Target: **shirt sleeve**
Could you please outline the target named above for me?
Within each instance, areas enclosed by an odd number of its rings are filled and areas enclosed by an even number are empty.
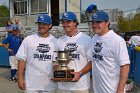
[[[22,60],[26,61],[27,59],[27,53],[28,49],[27,45],[28,47],[27,39],[25,38],[20,46],[16,55],[16,59],[18,60]]]
[[[122,38],[117,38],[119,39],[115,40],[116,42],[114,44],[114,51],[115,59],[118,63],[120,66],[127,64],[130,64],[130,62],[127,48],[126,43]]]
[[[86,50],[85,48],[87,57],[88,62],[91,61],[92,61],[92,50],[91,37],[88,41],[87,45],[86,46]]]
[[[8,36],[2,43],[2,44],[6,44],[10,43],[10,36]]]

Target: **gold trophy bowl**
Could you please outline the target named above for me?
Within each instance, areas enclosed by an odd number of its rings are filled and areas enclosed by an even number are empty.
[[[53,76],[53,80],[57,82],[61,81],[66,82],[71,81],[73,79],[74,75],[70,73],[75,71],[73,70],[75,69],[70,69],[67,65],[71,60],[72,57],[70,56],[70,52],[66,51],[57,51],[57,59],[56,57],[57,62],[59,65],[58,69],[55,71],[54,70]]]

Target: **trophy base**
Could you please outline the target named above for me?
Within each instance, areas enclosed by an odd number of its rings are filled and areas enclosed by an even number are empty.
[[[70,81],[74,78],[53,78],[51,79],[55,82],[72,82]]]
[[[74,72],[74,69],[70,69],[68,70],[59,70],[54,72],[54,78],[51,80],[58,82],[60,81],[67,82],[71,81],[74,77],[74,75],[69,72]]]

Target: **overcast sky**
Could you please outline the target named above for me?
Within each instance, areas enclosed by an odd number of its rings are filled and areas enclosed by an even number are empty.
[[[99,10],[100,9],[116,9],[117,8],[122,10],[125,11],[138,8],[139,6],[140,8],[140,0],[81,0],[82,2],[82,10],[86,10],[87,7],[91,4],[96,4]],[[0,0],[0,5],[3,4],[7,4],[5,5],[9,6],[9,0]]]
[[[140,8],[140,0],[82,0],[82,9],[85,10],[86,9],[88,5],[92,4],[96,4],[99,10],[100,9],[116,9],[117,8],[122,10],[125,11],[138,8],[139,6]]]

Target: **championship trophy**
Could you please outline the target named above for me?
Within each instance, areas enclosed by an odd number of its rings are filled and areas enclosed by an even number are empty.
[[[54,71],[53,75],[54,73],[53,77],[54,75],[53,80],[59,82],[59,81],[62,82],[60,81],[67,82],[71,81],[74,77],[74,75],[70,73],[75,71],[73,70],[75,69],[71,69],[66,65],[71,61],[72,57],[70,56],[70,52],[66,51],[57,51],[57,56],[56,60],[59,65],[58,69],[55,71]]]

